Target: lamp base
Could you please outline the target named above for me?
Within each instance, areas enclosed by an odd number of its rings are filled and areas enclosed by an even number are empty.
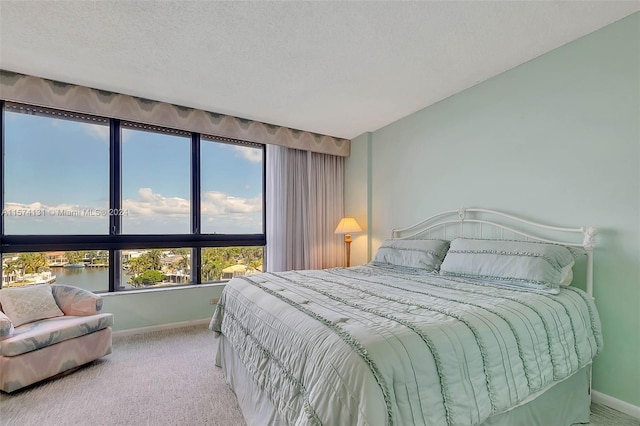
[[[345,234],[346,254],[346,267],[350,267],[350,246],[352,241],[351,236],[350,234]]]

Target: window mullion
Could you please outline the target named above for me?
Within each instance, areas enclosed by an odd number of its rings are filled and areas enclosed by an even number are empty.
[[[110,199],[109,208],[117,211],[121,209],[122,203],[122,188],[121,181],[122,177],[121,170],[122,163],[121,148],[121,124],[119,119],[110,119]],[[121,275],[122,268],[120,250],[116,249],[109,249],[109,260],[110,264],[109,271],[109,291],[113,292],[120,289]],[[109,238],[113,239],[121,233],[121,216],[113,214],[109,216]]]
[[[199,133],[192,133],[191,142],[191,233],[195,235],[199,235],[201,231],[201,167],[200,144],[201,142]],[[202,284],[201,267],[201,263],[200,259],[201,253],[201,248],[191,248],[191,277],[190,281],[195,284]]]
[[[201,233],[201,216],[200,212],[201,202],[201,172],[200,149],[200,135],[197,133],[193,133],[191,140],[191,222],[191,233],[196,235]]]

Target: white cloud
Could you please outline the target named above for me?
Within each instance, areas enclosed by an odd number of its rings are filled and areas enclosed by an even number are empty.
[[[86,132],[91,136],[104,141],[108,141],[110,136],[110,130],[109,126],[93,124],[89,123],[81,123]]]
[[[97,234],[106,233],[108,229],[108,219],[105,206],[90,206],[70,203],[48,204],[40,202],[26,203],[6,202],[3,211],[5,222],[5,231],[10,234],[31,234],[35,235],[42,234]]]
[[[155,215],[176,216],[190,215],[190,201],[177,197],[165,197],[161,194],[155,194],[151,188],[139,188],[137,198],[133,199],[127,199],[123,200],[123,208],[128,211],[129,216],[151,216]]]
[[[156,215],[163,215],[178,216],[190,214],[190,201],[179,197],[166,197],[158,193],[154,193],[151,188],[139,188],[136,199],[127,199],[123,201],[123,208],[129,210],[129,215],[151,216]],[[261,194],[253,198],[247,198],[235,197],[224,193],[213,191],[203,193],[201,201],[202,215],[248,214],[254,213],[262,211],[262,198]]]
[[[128,216],[152,216],[156,215],[173,216],[182,216],[190,214],[190,201],[179,197],[166,197],[159,193],[154,193],[151,188],[139,188],[136,198],[123,200],[123,209],[128,210]],[[201,205],[203,215],[229,215],[258,213],[262,211],[262,195],[260,194],[253,198],[247,198],[235,197],[221,192],[209,191],[202,194]],[[94,206],[64,203],[52,205],[39,202],[27,203],[5,202],[4,211],[25,210],[66,211],[82,211],[86,209],[105,209],[107,206]]]
[[[88,209],[104,209],[104,206],[92,206],[76,204],[63,203],[50,205],[39,202],[27,203],[5,202],[4,209],[5,215],[11,215],[16,216],[16,211],[29,211],[36,212],[42,210],[45,215],[55,216],[56,215],[61,215],[61,212],[70,212],[72,211],[83,212]],[[29,214],[33,216],[33,213]]]
[[[34,214],[17,216],[13,214],[10,219],[11,232],[22,233],[103,233],[105,217],[104,213],[96,214],[96,209],[107,209],[107,206],[93,206],[64,203],[50,205],[39,202],[27,203],[5,202],[4,213],[11,215],[11,211],[43,211],[39,216]],[[123,199],[123,209],[127,212],[126,224],[122,224],[128,230],[135,229],[137,233],[161,233],[184,228],[185,219],[188,227],[188,220],[190,213],[190,201],[179,197],[167,197],[159,193],[154,193],[151,188],[139,188],[135,198]],[[203,232],[238,233],[255,233],[262,231],[262,193],[252,198],[235,197],[221,192],[210,191],[202,194],[201,205],[202,210]]]
[[[259,212],[262,210],[262,198],[261,194],[253,198],[244,198],[234,197],[220,192],[210,191],[203,194],[201,200],[202,214],[205,215],[235,214],[239,213],[248,214]]]
[[[236,156],[242,157],[250,162],[254,163],[258,163],[262,162],[262,156],[263,150],[244,146],[240,146],[236,145],[237,146],[233,146],[234,151],[236,151]]]

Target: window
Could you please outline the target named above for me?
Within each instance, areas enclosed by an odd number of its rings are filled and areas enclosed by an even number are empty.
[[[17,107],[4,112],[4,205],[3,212],[5,233],[18,235],[51,234],[108,234],[109,222],[107,215],[102,214],[109,205],[109,129],[108,120],[69,115],[63,118],[51,111]]]
[[[42,252],[2,253],[2,287],[16,287],[35,284],[56,283],[75,286],[95,292],[109,291],[109,252],[105,250],[87,250],[85,251],[58,251]]]
[[[238,141],[190,132],[79,114],[0,101],[2,137],[0,145],[4,160],[0,165],[2,180],[0,228],[2,263],[2,286],[17,286],[48,282],[74,285],[94,291],[121,291],[224,281],[232,277],[261,271],[265,236],[264,211],[264,146],[253,142]]]
[[[124,211],[122,218],[122,232],[129,234],[185,234],[190,232],[190,198],[191,166],[190,162],[191,144],[189,135],[184,133],[177,135],[155,131],[133,129],[129,124],[122,127],[122,207]]]
[[[156,249],[147,249],[125,250],[121,251],[121,257],[123,268],[120,281],[121,289],[142,288],[186,284],[191,283],[191,249],[184,248],[164,249],[154,248]]]
[[[201,189],[202,233],[212,234],[229,233],[238,234],[263,233],[262,213],[263,177],[263,149],[257,146],[232,144],[217,142],[208,138],[203,138],[201,145],[201,168],[202,182]]]

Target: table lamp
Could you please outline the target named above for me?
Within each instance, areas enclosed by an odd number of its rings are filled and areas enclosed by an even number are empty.
[[[351,233],[357,233],[362,232],[361,228],[353,217],[343,217],[340,221],[335,230],[335,234],[345,234],[346,254],[346,267],[350,267],[350,245],[352,241],[351,238]]]

